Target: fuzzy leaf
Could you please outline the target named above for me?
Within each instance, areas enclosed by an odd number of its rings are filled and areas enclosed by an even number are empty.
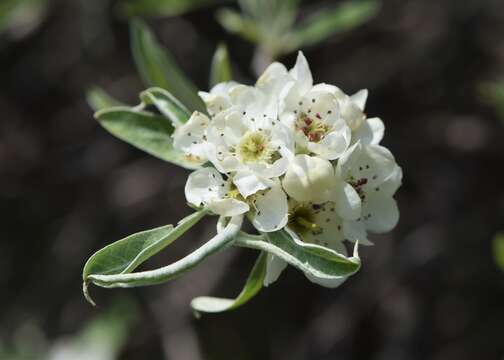
[[[88,294],[87,287],[87,280],[89,276],[94,275],[126,274],[131,272],[148,259],[156,254],[181,236],[198,222],[206,215],[206,211],[198,211],[188,216],[179,222],[175,228],[172,224],[134,234],[108,245],[91,256],[86,263],[83,270],[84,294],[89,301],[93,303]]]
[[[160,87],[170,92],[186,106],[191,111],[197,110],[202,112],[206,111],[204,104],[197,94],[197,88],[186,77],[176,63],[173,57],[166,49],[161,46],[145,23],[139,20],[134,20],[131,24],[131,45],[134,58],[139,72],[147,86],[154,86]]]
[[[232,72],[231,65],[227,48],[225,44],[219,44],[215,53],[212,60],[210,78],[210,88],[217,84],[221,82],[227,82],[232,80]]]
[[[87,91],[86,95],[86,99],[88,103],[94,111],[102,110],[111,107],[124,106],[126,105],[115,99],[105,92],[102,88],[98,87],[93,87]]]
[[[244,304],[250,300],[256,295],[257,295],[262,288],[264,279],[266,274],[266,261],[267,257],[266,253],[261,252],[253,267],[244,287],[236,299],[230,299],[204,296],[193,299],[191,303],[191,306],[196,313],[200,312],[213,313],[222,312],[232,310]]]
[[[167,266],[153,270],[139,272],[126,274],[114,274],[108,275],[96,274],[91,274],[87,276],[86,280],[96,285],[107,288],[124,287],[133,287],[159,284],[170,280],[183,274],[196,266],[213,254],[232,244],[241,227],[243,220],[243,214],[232,218],[224,229],[210,240],[183,258]]]
[[[333,9],[326,9],[313,15],[301,24],[292,34],[292,40],[291,51],[308,45],[313,45],[322,41],[328,37],[338,32],[349,30],[363,24],[376,15],[380,7],[380,3],[375,0],[367,0],[363,1],[352,1],[341,5]]]
[[[330,249],[316,245],[308,246],[299,246],[285,230],[265,234],[261,236],[255,236],[243,233],[238,236],[235,245],[255,249],[271,253],[303,272],[309,277],[318,279],[322,282],[328,282],[340,280],[353,274],[359,270],[360,266],[360,260],[355,249],[354,256],[350,257],[346,257]]]
[[[173,132],[173,127],[165,117],[148,112],[127,107],[114,107],[98,111],[94,116],[102,126],[111,133],[120,139],[156,157],[183,167],[189,169],[195,169],[200,167],[200,164],[190,159],[182,153],[173,148],[173,140],[171,136]]]
[[[188,120],[191,114],[184,105],[169,92],[160,88],[151,88],[142,92],[140,95],[142,102],[147,105],[151,104],[157,107],[158,110],[171,121],[174,126],[182,125],[184,123]]]

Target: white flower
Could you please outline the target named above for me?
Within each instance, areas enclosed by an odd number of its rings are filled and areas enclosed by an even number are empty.
[[[288,228],[298,236],[302,241],[330,248],[341,254],[346,255],[346,249],[342,243],[346,238],[343,229],[343,224],[344,220],[340,217],[336,209],[336,203],[333,201],[326,201],[321,203],[305,202],[298,202],[291,199],[289,202],[289,215]]]
[[[288,218],[288,207],[287,198],[278,181],[276,181],[271,188],[252,195],[249,201],[254,211],[251,212],[251,220],[256,229],[262,232],[268,232],[280,230],[287,224]]]
[[[375,117],[373,118],[368,118],[364,120],[359,128],[353,133],[353,137],[352,142],[355,143],[358,141],[364,145],[378,145],[383,138],[385,128],[383,122],[380,118]]]
[[[366,230],[379,233],[391,230],[397,223],[399,216],[398,208],[393,197],[402,180],[402,170],[396,163],[394,158],[388,149],[378,145],[363,145],[358,142],[339,160],[335,173],[341,178],[346,180],[358,193],[362,203],[362,215],[357,219],[347,224],[347,232],[349,240],[358,240],[363,243],[367,243]]]
[[[217,84],[208,92],[199,91],[198,94],[205,104],[207,109],[208,113],[212,116],[218,113],[227,109],[232,105],[232,101],[229,95],[231,89],[239,84],[235,82],[231,81]]]
[[[211,211],[216,214],[227,217],[234,216],[248,212],[250,208],[248,204],[237,196],[233,196],[232,190],[232,182],[224,180],[219,172],[213,168],[203,168],[195,171],[189,175],[185,188],[185,194],[188,202],[197,207],[203,207]]]
[[[358,193],[353,186],[337,175],[330,161],[317,157],[305,155],[297,155],[291,162],[283,180],[282,184],[287,194],[298,202],[310,202],[318,204],[332,200],[335,204],[336,210],[342,218],[350,220],[356,219],[360,216],[361,210],[361,201]]]
[[[176,128],[173,135],[174,142],[173,143],[174,148],[179,150],[196,161],[203,163],[207,161],[206,138],[206,132],[209,125],[210,121],[206,115],[199,112],[195,111],[186,123]]]
[[[351,139],[351,130],[340,116],[339,102],[337,96],[332,92],[313,85],[312,75],[304,55],[300,51],[298,55],[296,65],[288,73],[283,65],[275,63],[268,67],[258,81],[258,87],[267,93],[279,93],[280,120],[286,124],[294,135],[296,140],[297,152],[309,152],[330,160],[337,159],[349,146]]]
[[[242,100],[232,107],[215,116],[207,132],[208,147],[207,156],[214,166],[222,173],[234,173],[234,182],[242,195],[246,198],[260,190],[265,190],[272,185],[271,179],[277,178],[285,172],[288,164],[287,157],[292,156],[294,146],[288,131],[282,123],[277,120],[276,102],[265,98],[260,93],[246,95],[247,99]],[[250,101],[250,96],[255,96],[254,100]]]
[[[256,193],[245,200],[236,188],[231,179],[224,180],[221,174],[214,168],[204,168],[195,171],[189,176],[185,188],[185,194],[188,202],[197,207],[203,207],[216,214],[225,217],[235,216],[244,213],[248,213],[252,223],[260,231],[265,232],[278,231],[286,225],[288,218],[288,209],[287,198],[278,181],[274,182],[270,188]]]

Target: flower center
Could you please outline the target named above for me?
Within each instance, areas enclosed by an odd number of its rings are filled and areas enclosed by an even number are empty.
[[[306,136],[309,141],[314,142],[318,142],[322,140],[325,136],[329,129],[327,125],[322,122],[320,114],[318,112],[315,116],[315,118],[309,116],[305,113],[301,113],[296,122],[296,128],[300,131]]]
[[[269,137],[262,132],[255,131],[257,132],[247,132],[242,138],[239,143],[237,147],[237,151],[238,155],[242,161],[246,163],[265,162],[270,162],[272,158],[274,152],[269,146]]]
[[[245,201],[245,200],[234,183],[232,182],[230,182],[230,184],[229,189],[225,195],[225,197],[231,198],[237,200],[246,202]]]
[[[354,177],[351,177],[347,182],[354,188],[361,199],[361,200],[365,200],[366,196],[363,187],[368,183],[368,179],[366,178],[355,179]]]
[[[321,233],[323,230],[319,225],[314,222],[313,206],[318,206],[316,205],[305,204],[301,204],[293,207],[289,213],[289,218],[288,223],[291,229],[295,231],[298,234],[302,236],[307,233],[311,231],[314,235]]]

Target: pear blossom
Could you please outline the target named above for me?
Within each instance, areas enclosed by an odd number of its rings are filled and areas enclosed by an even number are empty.
[[[188,156],[210,166],[195,171],[189,176],[185,190],[188,203],[223,217],[245,214],[259,232],[270,232],[284,229],[299,246],[320,246],[347,257],[346,240],[369,245],[368,232],[379,233],[389,231],[397,224],[399,213],[396,202],[393,197],[402,180],[402,172],[389,150],[380,145],[386,127],[379,117],[368,118],[365,111],[368,92],[365,88],[352,95],[345,94],[339,87],[324,83],[315,84],[306,58],[300,52],[293,68],[289,70],[279,62],[271,64],[253,86],[230,82],[218,84],[209,91],[198,93],[207,106],[208,115],[196,111],[186,123],[177,127],[174,133],[174,146]],[[267,255],[265,285],[273,283],[286,267],[286,263],[272,254]],[[310,280],[327,287],[337,287],[345,278],[328,281],[307,275]]]
[[[248,212],[250,208],[249,205],[238,196],[234,196],[232,184],[229,180],[224,180],[221,174],[214,168],[207,167],[195,171],[189,175],[185,188],[185,195],[188,202],[197,207],[204,207],[216,214],[227,217],[239,215]]]
[[[255,249],[261,251],[243,290],[236,299],[199,297],[190,302],[195,312],[219,312],[233,309],[249,300],[264,286],[274,283],[289,264],[301,271],[313,283],[330,288],[338,287],[360,269],[359,244],[371,245],[367,234],[391,231],[399,221],[399,210],[394,196],[402,181],[402,170],[389,150],[381,145],[385,130],[384,122],[378,117],[368,118],[365,109],[369,90],[363,89],[350,96],[333,84],[315,83],[307,59],[300,51],[291,70],[277,62],[270,65],[253,86],[231,81],[219,83],[209,90],[198,92],[207,109],[194,111],[187,120],[187,109],[173,96],[163,89],[151,89],[141,94],[142,103],[134,108],[103,109],[95,115],[100,121],[106,114],[134,116],[135,122],[123,127],[109,129],[113,134],[154,155],[187,168],[196,168],[188,177],[184,189],[186,200],[196,211],[183,219],[175,226],[169,225],[132,235],[93,255],[86,264],[83,273],[83,292],[91,303],[87,286],[92,283],[105,287],[130,287],[161,283],[188,271],[211,255],[231,245]],[[217,234],[190,254],[163,268],[131,273],[137,266],[187,231],[206,215],[217,215]],[[134,246],[140,253],[123,268],[103,269],[104,257],[120,254]],[[157,126],[150,108],[142,111],[151,104],[172,122],[173,127]],[[244,220],[248,220],[256,235],[240,231]],[[150,245],[152,252],[134,244]],[[353,253],[349,254],[349,245],[353,245]],[[164,145],[158,142],[166,138]]]
[[[259,191],[271,187],[272,181],[285,173],[288,163],[288,158],[293,157],[293,142],[288,131],[282,123],[277,120],[276,111],[274,104],[265,104],[264,107],[257,103],[253,102],[240,106],[235,106],[218,114],[213,119],[212,123],[207,132],[207,154],[210,161],[222,173],[235,173],[234,182],[240,192],[245,198]],[[263,98],[256,101],[264,101]]]
[[[287,125],[295,137],[297,150],[298,153],[306,152],[315,154],[329,160],[338,159],[351,143],[351,130],[340,115],[340,106],[337,96],[333,93],[319,86],[313,86],[313,79],[305,57],[300,52],[295,66],[289,71],[282,65],[277,63],[272,64],[258,80],[257,86],[265,92],[279,93],[280,120]]]
[[[362,205],[362,212],[360,217],[348,225],[349,240],[358,240],[364,244],[369,243],[366,236],[366,229],[378,233],[389,231],[396,226],[399,216],[398,208],[393,196],[400,185],[402,180],[402,170],[396,163],[392,154],[385,147],[377,145],[362,145],[359,141],[340,159],[336,168],[336,174],[347,181],[359,195]]]
[[[212,116],[228,108],[232,105],[231,102],[232,101],[229,95],[229,91],[233,88],[239,84],[235,82],[231,81],[217,84],[208,92],[199,91],[198,94],[205,104],[207,109],[208,113]]]
[[[305,155],[297,155],[290,164],[282,183],[287,194],[298,202],[312,202],[318,204],[328,201],[333,201],[335,204],[335,209],[341,217],[349,220],[353,220],[359,218],[361,211],[361,200],[357,191],[350,183],[346,182],[343,178],[339,177],[330,161],[317,157]]]
[[[187,201],[194,206],[204,208],[218,215],[225,217],[229,217],[243,214],[248,212],[252,223],[259,231],[266,232],[275,231],[282,228],[286,225],[288,218],[288,210],[287,199],[285,194],[278,183],[274,183],[269,189],[257,193],[245,200],[238,191],[230,178],[224,180],[223,176],[214,168],[207,167],[194,171],[189,177],[185,187],[185,193]]]
[[[198,162],[203,163],[207,161],[206,148],[206,132],[211,120],[205,115],[205,114],[195,111],[186,123],[176,127],[173,136],[173,146],[184,153],[188,157]]]

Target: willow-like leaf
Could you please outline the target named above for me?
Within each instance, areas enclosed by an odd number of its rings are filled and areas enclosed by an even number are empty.
[[[139,20],[134,20],[131,24],[131,44],[133,56],[139,72],[147,86],[160,87],[170,92],[186,106],[191,111],[197,110],[203,112],[207,111],[204,104],[197,94],[197,89],[192,83],[183,73],[168,50],[161,46],[145,23]]]
[[[265,234],[261,236],[255,236],[243,233],[240,233],[236,240],[235,245],[264,251],[280,258],[304,273],[311,279],[317,279],[323,283],[329,283],[334,281],[338,281],[353,274],[359,270],[360,266],[360,260],[357,253],[357,244],[352,257],[346,257],[330,249],[315,245],[311,246],[299,246],[285,230],[279,231]]]
[[[151,88],[142,92],[140,95],[142,102],[147,105],[152,104],[165,116],[170,119],[173,125],[176,126],[184,124],[189,118],[191,114],[187,108],[169,92],[161,88]]]
[[[175,241],[204,217],[206,213],[205,211],[198,211],[188,216],[179,222],[175,228],[172,224],[134,234],[106,246],[91,256],[86,263],[83,270],[83,287],[84,293],[89,302],[93,303],[87,291],[87,280],[90,275],[97,275],[124,274],[132,272],[141,264]]]
[[[227,82],[232,80],[232,72],[231,65],[227,48],[225,44],[219,44],[216,50],[212,60],[210,76],[210,88],[217,84],[221,82]]]
[[[354,28],[366,22],[376,15],[380,7],[380,2],[376,0],[368,0],[364,1],[350,1],[332,9],[326,9],[309,17],[294,30],[291,35],[292,42],[290,45],[290,50],[298,49],[304,46],[313,45],[322,41],[328,37],[336,33]]]
[[[189,158],[181,152],[174,149],[171,135],[174,129],[168,120],[162,116],[134,108],[124,107],[114,107],[98,111],[94,116],[102,126],[112,134],[124,141],[156,157],[183,167],[189,169],[194,169],[199,168],[201,164]]]
[[[191,306],[197,315],[199,312],[214,313],[227,311],[235,309],[244,304],[250,300],[259,293],[263,286],[263,282],[266,274],[266,265],[267,253],[261,252],[253,267],[244,287],[236,299],[232,299],[204,296],[192,299]]]
[[[210,240],[185,257],[167,266],[153,270],[127,274],[107,275],[89,275],[86,279],[96,285],[107,288],[124,287],[133,287],[160,284],[179,276],[195,267],[208,257],[233,243],[241,227],[243,220],[243,215],[232,217],[225,228]]]
[[[122,103],[111,96],[104,90],[99,87],[95,86],[87,91],[86,95],[86,99],[90,107],[95,111],[97,111],[112,107],[127,106],[123,103]]]

